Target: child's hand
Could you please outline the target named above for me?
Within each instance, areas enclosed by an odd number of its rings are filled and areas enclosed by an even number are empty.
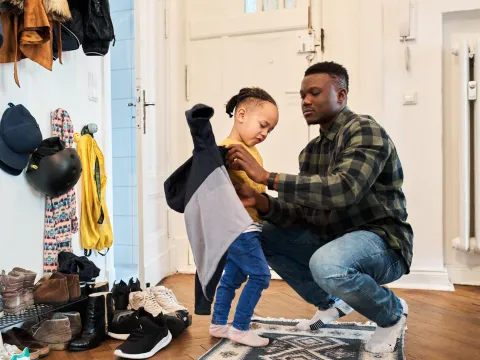
[[[228,168],[234,170],[241,170],[245,171],[249,178],[255,182],[259,184],[266,185],[268,180],[269,174],[255,159],[245,148],[243,145],[234,144],[227,146],[228,151],[227,160]]]
[[[256,196],[257,192],[252,188],[247,185],[242,184],[238,184],[234,186],[237,193],[237,194],[245,207],[255,207],[256,205]]]

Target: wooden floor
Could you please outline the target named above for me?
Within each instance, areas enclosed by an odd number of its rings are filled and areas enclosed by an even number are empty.
[[[406,356],[408,360],[471,360],[480,359],[480,287],[456,286],[456,292],[445,292],[395,289],[396,294],[406,300],[409,306],[408,329],[406,335]],[[309,318],[314,314],[315,308],[301,300],[295,292],[282,281],[272,280],[269,288],[264,292],[254,314],[261,317]],[[217,341],[209,336],[208,331],[210,316],[193,316],[193,324],[178,338],[172,341],[170,345],[151,359],[188,360],[196,359],[214,345]],[[172,289],[179,300],[193,313],[194,297],[193,299],[194,279],[193,275],[174,275],[164,280],[163,284]],[[113,350],[122,342],[109,340],[96,349],[83,353],[54,352],[46,359],[53,360],[67,360],[112,359]],[[350,321],[366,321],[366,319],[357,313],[352,313],[341,320]]]

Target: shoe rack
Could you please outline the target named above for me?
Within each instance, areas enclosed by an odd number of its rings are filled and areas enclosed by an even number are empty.
[[[81,302],[86,300],[88,298],[86,296],[82,296],[76,300],[70,301],[66,303],[57,305],[41,304],[37,304],[33,306],[33,308],[26,310],[22,314],[14,315],[6,314],[2,317],[0,317],[0,330],[2,330],[34,318],[41,317],[51,312],[62,310],[73,305]]]

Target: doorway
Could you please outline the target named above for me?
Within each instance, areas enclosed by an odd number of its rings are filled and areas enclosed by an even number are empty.
[[[167,236],[167,214],[166,203],[162,185],[166,176],[168,144],[166,118],[166,40],[164,23],[166,0],[123,0],[112,2],[111,7],[112,18],[116,32],[116,43],[111,52],[111,88],[113,168],[113,217],[115,281],[123,280],[127,282],[131,277],[140,279],[143,287],[147,283],[155,284],[170,272],[169,246]]]

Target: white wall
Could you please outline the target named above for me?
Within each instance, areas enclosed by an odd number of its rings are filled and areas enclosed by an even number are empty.
[[[111,172],[111,151],[109,107],[102,106],[103,98],[109,99],[110,77],[104,82],[104,60],[97,57],[86,57],[81,49],[75,52],[65,53],[63,57],[63,65],[55,62],[52,73],[25,59],[18,64],[21,89],[17,87],[13,79],[13,68],[11,64],[0,65],[0,97],[3,101],[0,105],[1,113],[6,109],[8,102],[21,103],[31,112],[40,126],[44,139],[51,136],[50,112],[58,108],[62,108],[68,111],[74,124],[75,131],[80,131],[84,125],[94,121],[98,126],[99,130],[95,137],[106,158],[107,176],[107,202],[109,210],[112,209]],[[0,245],[0,268],[9,271],[14,267],[18,266],[35,271],[40,277],[43,273],[43,258],[44,198],[29,187],[23,173],[16,178],[0,171],[0,222],[1,226]],[[111,267],[113,249],[107,258],[94,254],[90,257],[102,271],[98,280],[105,278],[105,270]],[[89,71],[97,80],[99,97],[98,102],[88,101],[88,75]],[[78,255],[83,255],[77,234],[73,240],[73,250]],[[78,205],[80,209],[80,194],[77,190]],[[78,190],[81,181],[77,185]]]

